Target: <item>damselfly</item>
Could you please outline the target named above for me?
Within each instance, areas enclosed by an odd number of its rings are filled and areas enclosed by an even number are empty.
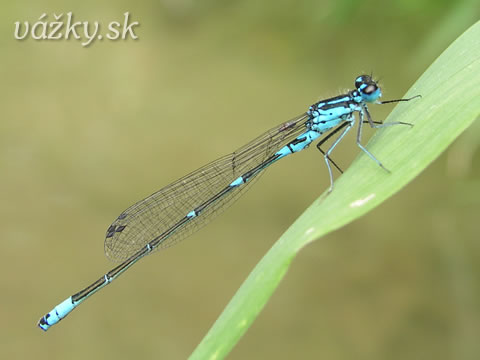
[[[361,143],[362,125],[366,122],[373,128],[402,124],[411,126],[411,124],[400,122],[383,123],[373,121],[368,110],[367,103],[383,104],[410,100],[414,98],[379,101],[382,94],[377,82],[368,75],[361,75],[355,79],[355,89],[341,95],[318,102],[310,107],[308,111],[266,132],[238,150],[218,159],[165,187],[122,212],[107,230],[105,242],[105,252],[108,257],[121,263],[89,286],[65,300],[39,320],[38,326],[45,331],[62,319],[87,298],[111,282],[143,257],[156,250],[167,247],[190,235],[233,203],[256,178],[269,166],[283,157],[306,149],[311,143],[322,135],[328,133],[316,146],[322,153],[329,173],[330,183],[329,193],[333,190],[334,183],[332,169],[330,163],[339,168],[330,158],[330,154],[338,144],[356,123],[355,113],[359,114],[358,128],[356,142],[360,149],[381,167],[388,171]],[[328,138],[340,133],[326,152],[320,147]]]

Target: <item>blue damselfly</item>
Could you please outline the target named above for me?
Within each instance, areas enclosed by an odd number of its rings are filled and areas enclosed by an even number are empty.
[[[87,298],[111,282],[143,257],[156,250],[167,247],[190,235],[234,202],[257,177],[264,170],[279,159],[307,148],[314,141],[324,134],[326,135],[316,146],[322,153],[328,170],[330,181],[329,193],[333,190],[334,182],[330,162],[340,170],[330,158],[331,153],[356,122],[355,112],[359,114],[356,144],[374,161],[381,167],[388,171],[361,143],[362,125],[367,122],[374,129],[398,124],[411,125],[401,122],[382,123],[373,121],[367,108],[368,103],[384,104],[395,102],[408,101],[414,98],[379,101],[382,94],[377,82],[368,75],[361,75],[355,79],[355,89],[341,95],[318,102],[310,107],[308,111],[266,132],[238,150],[220,158],[172,183],[122,212],[107,230],[105,242],[105,252],[108,257],[121,263],[89,286],[68,298],[40,319],[38,323],[39,327],[45,331],[62,319]],[[335,134],[339,134],[330,147],[324,152],[320,146]]]

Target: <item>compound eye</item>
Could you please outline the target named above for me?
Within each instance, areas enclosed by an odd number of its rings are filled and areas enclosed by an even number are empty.
[[[377,90],[377,86],[372,84],[368,85],[364,90],[363,88],[363,93],[368,94],[366,95],[371,95],[373,93]]]
[[[368,75],[359,75],[355,80],[355,86],[358,90],[359,89],[363,86],[372,82],[372,80],[370,76]]]
[[[357,77],[355,81],[355,86],[358,90],[361,86],[361,85],[365,83],[365,76],[363,75],[358,77]]]

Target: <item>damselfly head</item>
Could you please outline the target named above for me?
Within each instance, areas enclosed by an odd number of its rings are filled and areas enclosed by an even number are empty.
[[[361,75],[355,79],[355,86],[361,95],[365,102],[374,102],[382,96],[381,91],[376,81],[369,75]]]

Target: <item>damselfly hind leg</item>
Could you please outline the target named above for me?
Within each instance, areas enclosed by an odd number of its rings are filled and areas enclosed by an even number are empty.
[[[326,152],[325,151],[324,158],[329,174],[330,184],[329,190],[328,188],[328,193],[331,193],[333,191],[334,183],[333,173],[331,168],[329,158],[330,160],[330,155],[333,150],[344,137],[353,126],[355,122],[354,116],[350,117],[348,122],[345,123],[345,128],[342,132]],[[337,132],[338,131],[344,127],[342,125],[338,128]]]

